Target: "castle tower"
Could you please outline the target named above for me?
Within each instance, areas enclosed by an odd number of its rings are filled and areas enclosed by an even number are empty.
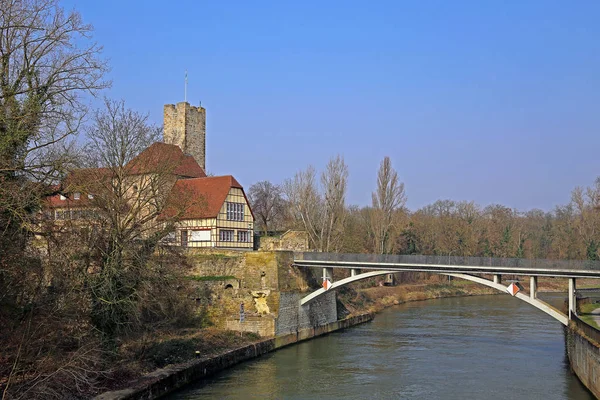
[[[164,105],[164,126],[163,137],[164,143],[178,145],[185,154],[192,155],[200,166],[205,170],[205,147],[206,125],[206,111],[202,106],[195,107],[186,102],[181,102],[175,105],[170,104]]]

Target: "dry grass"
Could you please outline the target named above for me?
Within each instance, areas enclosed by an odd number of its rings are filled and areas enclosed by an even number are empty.
[[[449,281],[440,280],[438,276],[432,275],[428,280],[412,284],[402,284],[394,286],[360,287],[356,288],[348,287],[339,290],[339,299],[350,314],[357,314],[365,312],[376,312],[393,305],[411,301],[418,301],[448,297],[480,295],[500,294],[497,290],[472,282],[460,279]],[[539,277],[538,282],[538,291],[545,292],[562,292],[568,290],[568,280],[564,278]],[[590,287],[598,287],[600,283],[597,279],[580,279],[576,282],[579,288]],[[527,293],[529,289],[529,277],[521,276],[510,277],[519,280]]]
[[[139,370],[146,372],[172,364],[182,363],[195,358],[205,358],[258,341],[261,337],[252,333],[242,333],[212,328],[205,328],[166,333],[149,337],[141,338],[121,346],[120,352],[122,357],[136,360],[139,365]]]
[[[102,383],[103,390],[116,390],[124,388],[143,375],[171,364],[180,364],[196,359],[206,358],[259,341],[261,337],[252,333],[243,333],[221,330],[214,328],[206,328],[204,329],[190,329],[173,332],[164,332],[150,336],[143,337],[123,343],[119,347],[116,364],[111,373]]]
[[[596,309],[600,308],[600,304],[596,303],[590,303],[586,304],[582,304],[578,305],[578,311],[580,319],[595,328],[600,329],[600,327],[596,321],[594,317],[598,317],[598,314],[594,315],[593,313]]]
[[[339,296],[340,300],[351,314],[357,314],[365,312],[377,312],[389,306],[411,301],[419,301],[438,298],[490,294],[496,294],[498,291],[473,283],[460,280],[441,282],[437,279],[433,279],[427,283],[411,284],[402,284],[395,286],[381,286],[354,290],[348,287],[346,290],[341,290]]]

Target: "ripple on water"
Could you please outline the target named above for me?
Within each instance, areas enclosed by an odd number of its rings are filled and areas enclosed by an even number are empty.
[[[554,400],[588,400],[593,398],[569,371],[565,359],[562,325],[527,304],[508,296],[480,296],[437,300],[402,304],[379,313],[372,322],[283,349],[259,359],[239,365],[184,391],[174,394],[171,399],[392,399],[499,399],[514,398]]]

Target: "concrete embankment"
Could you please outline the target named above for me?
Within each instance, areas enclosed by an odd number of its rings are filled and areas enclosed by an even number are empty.
[[[596,398],[600,399],[600,330],[590,326],[575,316],[573,316],[566,330],[566,341],[568,357],[573,371],[581,381]]]
[[[183,364],[170,366],[153,372],[134,382],[130,388],[104,393],[94,399],[99,400],[120,400],[155,399],[174,391],[184,386],[202,379],[237,364],[260,356],[283,347],[342,329],[373,320],[373,313],[363,314],[332,322],[318,327],[299,330],[298,332],[263,340],[210,358],[191,361]]]

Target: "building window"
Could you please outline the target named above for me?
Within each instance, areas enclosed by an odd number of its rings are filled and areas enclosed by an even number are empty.
[[[244,205],[243,203],[239,203],[227,202],[227,220],[238,221],[243,221],[244,219]]]
[[[99,214],[96,210],[84,209],[86,210],[82,210],[81,218],[86,219],[97,219],[99,218]]]
[[[238,242],[250,242],[249,238],[250,238],[249,232],[245,230],[240,230],[237,232],[238,236]]]
[[[60,200],[62,201],[66,200],[66,197],[65,196],[61,194],[60,196]]]
[[[190,241],[204,242],[212,240],[211,239],[211,230],[207,229],[209,230],[196,230],[190,231]]]
[[[219,235],[220,241],[228,242],[232,242],[234,239],[234,231],[232,230],[225,230],[221,229],[219,232]]]
[[[176,242],[176,232],[171,232],[164,236],[162,240],[162,241],[168,243],[172,243]]]
[[[188,231],[186,230],[182,230],[181,233],[181,246],[186,247],[188,246]]]
[[[80,200],[80,194],[79,192],[75,192],[74,195],[74,200]]]
[[[87,197],[88,195],[88,199],[93,199],[94,198],[93,194],[88,194]]]

